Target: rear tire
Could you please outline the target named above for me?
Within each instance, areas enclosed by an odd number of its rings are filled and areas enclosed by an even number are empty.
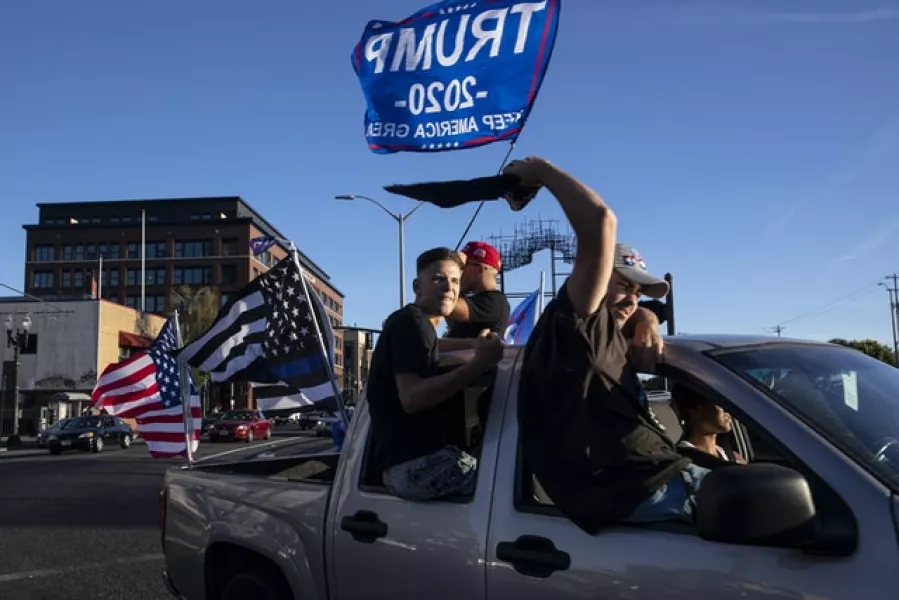
[[[253,569],[238,573],[224,585],[220,600],[289,600],[294,598],[289,586],[281,574],[273,569],[266,569]]]
[[[131,435],[127,434],[125,434],[122,439],[121,442],[121,448],[123,449],[127,449],[131,446],[132,440]]]

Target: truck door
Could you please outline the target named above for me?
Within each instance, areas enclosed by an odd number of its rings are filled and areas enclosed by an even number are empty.
[[[609,598],[636,600],[657,600],[661,598],[740,598],[746,600],[808,598],[851,600],[867,589],[870,598],[888,598],[895,594],[893,587],[874,593],[885,580],[877,565],[897,557],[895,536],[889,516],[887,491],[872,485],[864,473],[784,412],[766,407],[768,415],[751,425],[764,428],[769,439],[790,440],[790,452],[841,495],[858,520],[859,546],[850,556],[821,556],[788,548],[741,546],[705,541],[697,536],[691,525],[677,523],[610,527],[590,536],[563,516],[518,461],[517,394],[513,392],[505,415],[496,471],[495,494],[488,539],[487,600],[514,598],[518,600]],[[734,415],[734,407],[760,403],[759,393],[740,382],[731,382],[720,375],[712,380],[721,395],[734,403],[724,407]],[[826,504],[815,497],[820,514]]]
[[[409,502],[393,496],[365,473],[370,417],[365,402],[356,412],[343,450],[345,461],[338,475],[339,483],[332,495],[333,508],[328,522],[329,550],[329,588],[337,600],[356,600],[378,598],[397,600],[419,600],[438,597],[449,597],[470,600],[485,600],[485,570],[486,546],[500,427],[508,388],[508,378],[517,348],[499,366],[479,459],[476,491],[473,496],[418,502]]]

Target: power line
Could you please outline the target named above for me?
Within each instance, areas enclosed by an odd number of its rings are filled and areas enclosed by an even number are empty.
[[[865,292],[878,285],[882,282],[883,278],[878,279],[861,287],[850,293],[811,310],[807,311],[787,320],[781,322],[777,327],[783,328],[783,326],[827,310],[841,303],[849,300]]]

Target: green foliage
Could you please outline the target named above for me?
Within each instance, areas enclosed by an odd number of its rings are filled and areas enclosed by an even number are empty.
[[[886,345],[872,339],[856,340],[848,340],[836,338],[829,340],[829,342],[858,350],[871,357],[891,365],[895,365],[895,356],[893,350]]]

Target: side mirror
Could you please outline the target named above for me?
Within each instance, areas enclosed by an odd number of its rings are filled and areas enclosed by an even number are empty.
[[[710,541],[746,545],[792,547],[799,547],[814,539],[816,509],[809,484],[800,473],[780,465],[759,463],[747,465],[735,465],[714,470],[704,477],[696,497],[697,523],[700,537]]]

